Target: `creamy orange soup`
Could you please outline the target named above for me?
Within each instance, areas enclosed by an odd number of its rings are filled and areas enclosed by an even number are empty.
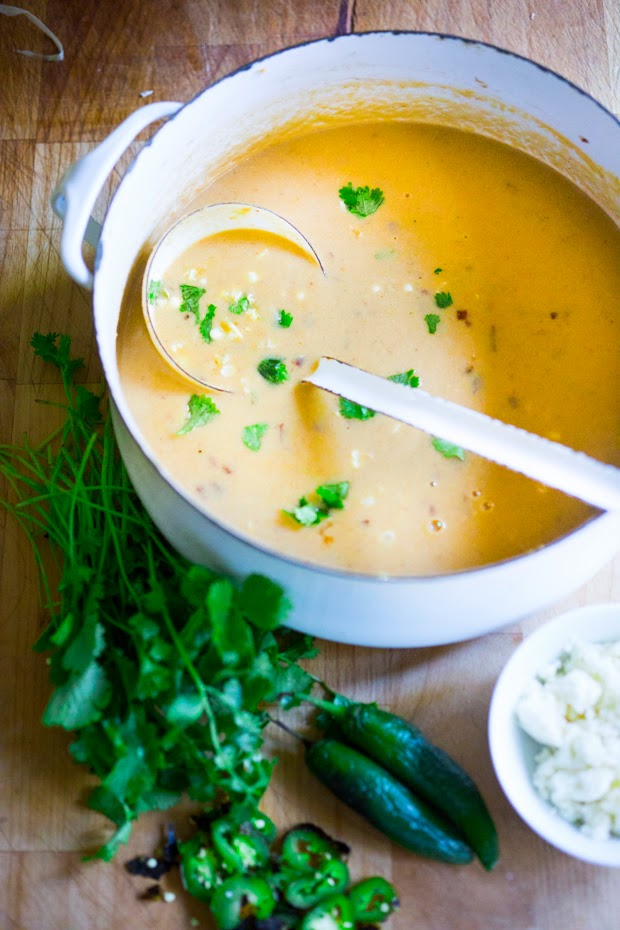
[[[423,389],[618,464],[620,232],[606,214],[559,174],[509,147],[469,133],[426,125],[387,122],[333,128],[273,145],[221,175],[194,204],[239,201],[265,206],[285,216],[307,236],[323,261],[326,275],[275,237],[237,233],[213,237],[195,245],[170,268],[152,294],[152,304],[182,361],[189,358],[235,390],[211,395],[177,376],[163,361],[148,337],[141,306],[141,266],[128,289],[119,329],[118,358],[127,400],[152,451],[193,501],[220,522],[267,548],[307,562],[365,573],[395,575],[432,574],[480,566],[532,550],[570,531],[594,513],[587,505],[462,450],[446,448],[438,439],[379,415],[361,419],[343,414],[360,411],[301,381],[321,355],[331,355],[386,377],[400,375]],[[381,189],[384,200],[369,216],[350,213],[338,190],[349,184]]]

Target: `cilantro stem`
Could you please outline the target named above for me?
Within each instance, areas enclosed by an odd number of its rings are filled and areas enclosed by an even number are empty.
[[[68,549],[71,560],[74,558],[75,524],[75,517],[77,502],[77,492],[72,500],[69,515],[69,532]],[[87,445],[81,460],[76,479],[76,489],[80,488],[81,481],[87,465],[90,454],[98,438],[96,433],[93,433]]]
[[[217,754],[221,753],[222,745],[219,737],[216,719],[203,681],[190,658],[171,618],[164,598],[162,597],[161,614],[169,634],[201,698],[204,710],[207,716],[210,735],[214,750]],[[146,546],[147,558],[151,585],[156,589],[162,590],[156,577],[151,543],[149,539]]]

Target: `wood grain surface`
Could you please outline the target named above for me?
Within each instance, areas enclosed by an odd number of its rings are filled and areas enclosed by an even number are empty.
[[[60,396],[55,372],[33,361],[28,345],[34,330],[70,332],[77,352],[86,358],[85,380],[98,381],[99,368],[92,328],[89,295],[70,282],[59,258],[59,224],[49,208],[49,195],[62,170],[146,101],[189,98],[217,78],[256,57],[302,41],[344,32],[389,29],[442,31],[495,43],[539,61],[584,87],[615,113],[620,114],[620,4],[613,0],[233,0],[21,0],[56,32],[66,46],[63,63],[24,58],[15,49],[54,50],[24,17],[0,20],[0,442],[18,440],[26,430],[33,437],[47,431],[49,413],[34,400]],[[280,764],[266,807],[281,826],[312,818],[351,843],[353,875],[380,873],[392,878],[401,892],[402,910],[387,926],[397,930],[614,930],[620,923],[620,874],[570,859],[539,840],[511,810],[493,775],[486,738],[487,707],[496,677],[522,637],[549,617],[573,605],[620,600],[620,561],[615,560],[572,597],[525,622],[465,644],[430,649],[382,651],[323,644],[315,669],[338,689],[363,699],[374,699],[413,719],[476,777],[499,825],[502,856],[495,873],[487,874],[477,865],[458,868],[434,864],[398,850],[314,784],[289,744],[278,746]],[[167,930],[210,925],[204,909],[179,894],[173,904],[141,902],[142,880],[129,877],[121,863],[132,854],[151,851],[158,838],[163,816],[148,817],[136,829],[129,848],[114,864],[82,863],[82,853],[106,837],[107,824],[82,804],[90,779],[67,755],[68,736],[39,724],[49,691],[44,659],[30,650],[42,623],[34,565],[26,541],[0,509],[0,930]],[[123,159],[97,205],[100,218],[122,172],[140,146],[139,140]]]

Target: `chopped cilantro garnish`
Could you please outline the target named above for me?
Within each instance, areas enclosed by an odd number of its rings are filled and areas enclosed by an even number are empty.
[[[437,275],[438,274],[442,273],[443,269],[441,267],[437,267],[434,271],[433,273]]]
[[[231,313],[239,315],[245,312],[249,309],[250,305],[250,301],[247,295],[241,295],[235,302],[229,305],[228,309]]]
[[[205,289],[197,287],[193,285],[181,284],[180,289],[183,302],[182,302],[178,310],[182,313],[192,313],[195,317],[197,323],[200,323],[199,300],[205,293]]]
[[[453,300],[451,294],[448,292],[437,292],[434,296],[435,302],[438,308],[443,309],[447,308],[453,304]]]
[[[242,439],[245,446],[252,451],[260,451],[262,439],[268,428],[268,424],[264,423],[257,423],[255,424],[244,427],[242,433]]]
[[[414,388],[419,387],[419,378],[415,373],[413,369],[411,369],[405,372],[389,376],[388,380]]]
[[[212,340],[211,333],[212,323],[216,310],[216,306],[213,304],[209,304],[207,311],[200,324],[199,329],[204,340],[209,344]]]
[[[293,315],[285,310],[283,309],[279,311],[279,317],[278,322],[281,327],[285,328],[289,328],[293,320]]]
[[[326,519],[331,509],[343,509],[350,485],[347,481],[323,485],[316,488],[315,493],[322,501],[323,506],[312,503],[305,497],[300,498],[298,506],[291,511],[283,510],[282,513],[290,517],[297,523],[304,526],[316,525]]]
[[[257,367],[259,374],[268,381],[275,383],[280,383],[289,380],[289,375],[285,364],[282,359],[274,358],[266,358],[261,361]]]
[[[352,182],[348,182],[348,184],[339,190],[339,195],[342,200],[349,211],[354,214],[363,217],[370,215],[375,212],[384,201],[384,194],[378,187],[371,190],[369,186],[353,188]]]
[[[177,435],[183,435],[198,427],[205,425],[215,416],[221,412],[211,398],[206,395],[198,395],[194,394],[190,398],[188,402],[189,417],[184,425],[177,431]]]
[[[347,481],[331,484],[327,484],[317,487],[316,492],[319,497],[323,500],[328,509],[343,509],[344,505],[344,501],[347,497],[350,485]]]
[[[376,411],[361,405],[342,396],[339,400],[339,411],[341,416],[348,419],[353,419],[368,420],[376,415]]]
[[[443,456],[446,458],[457,458],[462,461],[464,461],[465,453],[462,447],[459,446],[439,438],[433,437],[432,442],[433,447]]]
[[[439,323],[441,319],[439,315],[435,314],[427,314],[424,318],[428,328],[428,332],[431,334],[435,334]]]
[[[149,282],[148,297],[148,302],[153,303],[161,296],[162,292],[162,281],[160,280],[158,281],[152,280]]]

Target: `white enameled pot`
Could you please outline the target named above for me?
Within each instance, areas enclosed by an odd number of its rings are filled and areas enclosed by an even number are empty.
[[[566,595],[591,577],[620,547],[620,515],[603,514],[551,545],[517,558],[475,570],[433,577],[388,579],[314,567],[270,551],[226,527],[195,506],[150,450],[125,400],[117,366],[116,335],[123,292],[133,264],[199,189],[250,146],[257,147],[275,127],[297,132],[348,119],[375,119],[387,115],[459,126],[489,135],[529,152],[569,176],[620,222],[620,124],[607,110],[569,82],[527,60],[483,44],[448,36],[412,33],[372,33],[318,41],[282,51],[220,80],[186,105],[165,102],[143,107],[122,124],[106,141],[67,172],[54,195],[54,207],[64,218],[62,257],[69,273],[83,286],[94,286],[94,312],[98,345],[113,404],[112,409],[120,449],[138,493],[160,529],[185,556],[240,577],[252,572],[264,573],[283,584],[294,605],[290,626],[328,639],[382,647],[436,645],[474,637],[526,615]],[[117,190],[100,233],[93,276],[82,259],[83,238],[94,239],[99,231],[89,218],[96,196],[122,151],[144,126],[162,117],[171,117],[143,148]]]

